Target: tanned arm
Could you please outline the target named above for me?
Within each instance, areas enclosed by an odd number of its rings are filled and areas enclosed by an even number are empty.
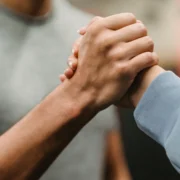
[[[89,95],[84,93],[85,92],[77,91],[75,87],[68,84],[60,86],[55,90],[41,103],[17,124],[3,135],[0,138],[0,179],[5,180],[11,180],[38,179],[55,159],[58,155],[87,122],[95,115],[95,112],[90,110],[89,107],[91,107],[91,103]],[[78,94],[78,99],[76,95],[76,94]]]

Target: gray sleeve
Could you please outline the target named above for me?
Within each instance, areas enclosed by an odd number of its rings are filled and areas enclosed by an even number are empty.
[[[176,75],[171,72],[166,72],[159,75],[152,83],[143,96],[138,105],[134,113],[135,118],[137,124],[140,129],[164,147],[169,158],[172,164],[180,174],[180,139],[179,141],[180,135],[180,79]]]

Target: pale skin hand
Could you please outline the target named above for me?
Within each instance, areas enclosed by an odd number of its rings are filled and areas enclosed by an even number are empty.
[[[136,21],[134,21],[127,25],[128,22],[123,21],[119,23],[120,24],[126,24],[126,27],[122,27],[122,25],[118,26],[117,21],[111,22],[110,23],[112,27],[110,31],[107,31],[104,29],[98,29],[96,25],[98,23],[102,23],[102,26],[106,27],[108,25],[103,24],[104,18],[99,18],[98,20],[92,23],[88,28],[86,33],[84,37],[88,37],[88,33],[93,26],[97,29],[93,34],[95,37],[97,32],[101,32],[98,39],[95,43],[90,43],[91,47],[91,58],[96,60],[97,56],[93,56],[97,49],[101,49],[101,47],[97,44],[103,41],[106,45],[105,49],[102,49],[103,53],[104,53],[104,57],[108,57],[109,61],[103,61],[98,64],[98,68],[91,74],[97,75],[90,78],[90,82],[100,78],[103,85],[104,79],[108,80],[112,86],[115,82],[111,81],[111,76],[113,77],[119,71],[117,70],[113,71],[111,75],[110,67],[116,66],[120,69],[119,73],[125,74],[127,73],[130,75],[122,75],[120,79],[116,79],[116,81],[122,82],[120,86],[113,86],[116,90],[116,95],[112,99],[108,99],[110,104],[115,103],[119,103],[120,100],[132,83],[137,74],[144,69],[153,65],[157,64],[158,60],[157,56],[153,51],[154,45],[150,37],[147,36],[147,30],[143,24]],[[100,101],[105,98],[101,95],[104,90],[106,96],[104,97],[108,97],[111,93],[111,88],[107,86],[103,89],[99,86],[95,86],[94,88],[101,89],[100,97]],[[99,70],[98,70],[100,66],[105,66],[108,65],[108,68],[103,71],[108,73],[108,77],[105,73],[104,76],[99,76]],[[81,55],[79,52],[78,70],[81,66],[82,71],[81,62]],[[87,67],[94,66],[92,59],[86,65]],[[83,37],[82,40],[80,44],[79,49],[87,47],[81,44],[84,39]],[[114,51],[109,52],[106,51],[112,46],[114,47]],[[103,36],[105,31],[106,33],[106,41]],[[88,58],[83,55],[83,60]],[[83,73],[88,76],[88,71]],[[108,104],[104,104],[105,108],[109,105]],[[113,17],[107,17],[108,20],[112,18]],[[121,63],[116,64],[116,60]],[[76,72],[75,76],[78,74]],[[114,45],[111,43],[115,43]],[[98,101],[99,99],[95,99]]]
[[[145,68],[151,67],[152,68],[147,69],[142,73],[138,76],[141,76],[141,81],[137,82],[139,83],[134,83],[127,93],[121,100],[118,104],[120,104],[120,106],[127,107],[136,107],[142,96],[151,83],[160,73],[164,72],[164,70],[158,66],[152,67],[150,66],[155,65],[155,63],[148,66],[148,64]],[[69,58],[68,62],[69,68],[67,68],[63,75],[60,75],[60,79],[63,83],[66,80],[71,79],[75,73],[76,70],[78,65],[78,52],[80,44],[82,40],[82,37],[75,42],[75,43],[73,47],[73,53]],[[99,17],[95,17],[90,23],[87,27],[84,27],[79,30],[80,35],[85,35],[88,28],[95,22],[101,18]],[[142,54],[142,59],[145,63],[147,61],[146,59],[150,57],[146,56],[143,56]],[[146,50],[151,52],[153,51],[153,47],[152,49],[148,49]],[[157,63],[156,64],[158,63],[158,58],[156,54]],[[137,21],[137,23],[142,23],[141,21]],[[139,77],[135,80],[137,81],[139,78]]]
[[[137,106],[143,95],[153,81],[158,76],[165,71],[163,68],[157,65],[153,65],[155,66],[150,67],[139,73],[139,74],[135,81],[129,89],[128,91],[123,98],[122,98],[119,106],[121,107],[134,108]],[[78,66],[78,59],[77,54],[78,50],[78,46],[76,43],[74,46],[75,51],[73,51],[74,55],[70,56],[68,62],[68,66],[69,66],[64,73],[65,74],[60,75],[60,81],[63,82],[68,79],[71,79],[73,76]]]
[[[109,149],[109,153],[108,158],[110,158],[111,160],[110,165],[114,168],[110,171],[113,172],[109,178],[112,180],[119,180],[123,179],[130,180],[132,179],[127,165],[125,157],[123,153],[123,149],[122,144],[118,147],[116,138],[109,142],[110,144],[111,142],[111,148]],[[129,104],[126,106],[136,106],[147,87],[150,82],[151,81],[157,76],[159,72],[158,69],[159,69],[157,65],[153,67],[145,70],[144,74],[142,75],[145,82],[137,83],[140,86],[136,88],[130,88],[131,89],[131,95],[130,97],[131,101],[127,103],[127,94],[124,98],[120,101],[124,101],[126,102],[122,104]],[[80,44],[82,40],[82,37],[76,41],[73,47],[73,54],[69,59],[68,63],[69,67],[65,72],[64,74],[60,76],[61,81],[64,82],[64,81],[72,78],[74,74],[77,69],[78,63],[78,52]],[[85,34],[87,28],[84,28],[80,30],[80,34],[83,35]],[[119,138],[118,143],[122,143],[123,142]],[[92,24],[97,18],[96,18],[89,24]],[[155,73],[155,69],[156,67],[156,72],[158,73]],[[114,137],[112,134],[112,138]],[[153,73],[153,75],[150,74]],[[135,85],[132,86],[135,87]],[[136,80],[138,79],[137,77]],[[133,92],[132,89],[134,90]]]
[[[133,79],[137,73],[146,67],[157,63],[156,57],[148,55],[147,62],[142,61],[142,57],[138,55],[152,48],[152,44],[149,38],[143,36],[146,32],[144,27],[135,24],[137,19],[130,13],[116,15],[102,19],[89,28],[81,43],[78,55],[78,68],[71,81],[66,81],[60,85],[18,123],[4,134],[0,138],[0,176],[2,180],[10,180],[39,179],[42,175],[61,152],[76,135],[91,119],[95,115],[101,110],[116,102],[116,100],[121,98],[131,84]],[[140,41],[122,43],[121,38],[129,38],[129,33],[128,29],[122,29],[129,25],[133,25],[131,37],[141,36]],[[127,51],[132,53],[130,58]],[[95,73],[98,78],[93,78]],[[108,71],[108,77],[106,76]]]

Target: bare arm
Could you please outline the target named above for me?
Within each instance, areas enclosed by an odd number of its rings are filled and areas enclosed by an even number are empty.
[[[19,180],[23,179],[38,179],[54,160],[58,155],[66,146],[77,133],[91,118],[95,113],[89,109],[90,103],[90,97],[83,92],[79,91],[77,92],[75,87],[68,84],[59,87],[55,90],[40,104],[18,123],[6,133],[0,137],[0,176],[2,180],[6,180],[15,179]],[[83,114],[84,110],[90,113]],[[75,94],[79,94],[78,96],[78,100]]]

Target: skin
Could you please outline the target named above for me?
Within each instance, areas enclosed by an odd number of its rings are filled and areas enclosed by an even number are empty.
[[[108,133],[106,140],[107,140],[106,147],[106,154],[105,158],[106,170],[104,178],[106,180],[132,180],[131,174],[130,174],[126,160],[123,147],[122,138],[120,135],[118,130],[113,130]]]
[[[136,23],[136,17],[129,13],[125,13],[103,18],[92,24],[87,32],[84,36],[79,48],[78,57],[79,58],[77,71],[71,80],[67,81],[60,85],[52,92],[38,105],[14,126],[0,137],[0,172],[2,180],[7,180],[11,179],[18,180],[31,179],[35,180],[39,178],[68,144],[76,135],[98,112],[112,104],[117,103],[124,95],[133,82],[134,79],[140,71],[155,64],[157,64],[158,60],[157,56],[151,53],[153,50],[153,43],[151,39],[146,36],[147,32],[145,27]],[[93,78],[95,73],[98,78]],[[108,78],[107,71],[109,72]]]
[[[153,51],[153,47],[154,47],[151,39],[147,36],[147,32],[144,25],[140,23],[132,22],[126,28],[120,27],[121,29],[117,31],[116,40],[117,42],[120,38],[122,47],[121,49],[115,47],[115,50],[112,52],[115,53],[115,56],[108,56],[112,54],[111,53],[107,53],[106,49],[104,53],[106,57],[110,57],[111,61],[109,65],[109,67],[114,66],[114,61],[111,60],[116,59],[120,59],[124,55],[120,53],[126,46],[130,47],[134,50],[131,51],[128,47],[125,51],[125,53],[128,53],[128,58],[133,60],[129,62],[131,69],[132,74],[129,77],[125,76],[127,75],[121,77],[123,77],[122,81],[127,78],[129,79],[129,84],[124,85],[128,88],[129,88],[137,74],[142,70],[140,66],[145,65],[146,63],[146,67],[148,67],[157,63],[157,61],[156,62],[152,64],[148,62],[150,57],[150,59],[152,58],[157,60],[157,57],[154,53],[150,53]],[[118,103],[122,97],[121,94],[127,88],[120,86],[119,85],[117,93],[121,96],[117,99],[118,98],[111,98],[110,103],[113,101],[116,103]],[[92,58],[97,58],[93,55],[96,50],[96,48],[100,48],[102,47],[98,47],[98,43],[102,40],[105,41],[100,36],[97,42],[93,46],[91,54]],[[107,41],[105,42],[107,47],[105,48],[108,48],[112,46],[112,36],[110,31],[108,31],[107,37],[109,37]],[[102,78],[103,77],[98,76],[99,70],[98,68],[97,70],[95,70],[94,74],[96,74],[96,78],[101,78],[101,83],[105,82],[104,81],[104,78],[108,79],[107,76]],[[112,27],[111,31],[112,30],[117,30],[118,24],[117,26],[117,21],[112,22],[112,20],[110,23]],[[120,67],[120,72],[124,74],[125,71],[125,73],[131,70],[124,66],[123,64],[121,69]],[[102,20],[103,22],[103,18],[99,20],[90,25],[89,30],[90,31],[91,31],[91,27],[95,27],[97,22],[101,23]],[[108,94],[109,92],[110,94],[109,86],[104,89],[101,88],[101,92],[104,91]],[[109,75],[110,78],[115,75],[117,71]],[[125,30],[127,32],[127,36],[122,36],[122,35]],[[79,61],[78,67],[81,68],[81,61]],[[91,65],[93,64],[89,63],[87,65],[88,67],[93,66]],[[137,68],[135,68],[134,63],[138,64]],[[84,36],[88,37],[88,29],[86,35]],[[125,21],[120,22],[123,23],[129,23]],[[81,59],[81,54],[79,54],[79,59]],[[96,37],[96,33],[92,35]],[[105,70],[107,73],[109,68]],[[94,81],[93,77],[91,77],[92,81]],[[100,66],[103,66],[103,64],[99,64]],[[102,86],[99,86],[95,88],[99,88]],[[111,17],[107,18],[111,20]],[[138,33],[140,29],[141,33]],[[82,43],[84,39],[83,37],[82,41]],[[80,45],[80,50],[82,46]],[[132,30],[134,30],[133,32],[132,34]],[[88,72],[86,72],[87,74],[88,76]],[[117,79],[118,81],[121,79]],[[106,108],[106,104],[104,104],[105,106]],[[77,74],[76,72],[75,77]],[[140,47],[140,49],[137,48]]]
[[[24,0],[26,1],[18,0],[0,0],[0,4],[2,4],[15,12],[19,14],[23,15],[27,17],[37,17],[46,15],[51,9],[52,7],[52,1],[50,0]]]
[[[126,160],[123,149],[122,139],[121,138],[118,134],[119,133],[115,131],[110,133],[109,132],[107,139],[107,149],[106,156],[107,166],[109,171],[105,174],[105,179],[118,180],[130,180],[132,179]],[[138,104],[141,98],[149,86],[152,82],[160,73],[164,72],[164,69],[157,65],[150,67],[139,73],[134,82],[125,95],[121,100],[120,105],[124,107],[133,108],[131,107],[135,108]],[[63,75],[60,76],[60,80],[63,82],[66,80],[71,79],[75,73],[77,69],[78,65],[78,53],[81,41],[82,41],[82,37],[81,37],[74,43],[73,48],[73,53],[70,57],[68,61],[69,68],[67,68]],[[82,28],[77,32],[81,35],[85,35],[86,32],[90,25],[94,23],[95,21],[99,19],[99,17],[95,17],[90,23],[87,27]],[[143,23],[140,21],[138,21],[138,23]]]
[[[127,92],[122,98],[116,105],[123,107],[130,108],[134,108],[137,106],[143,95],[150,85],[155,78],[162,73],[166,71],[161,67],[156,64],[156,65],[150,67],[144,70],[138,74],[134,82]],[[63,82],[66,80],[70,80],[74,75],[77,69],[78,65],[78,55],[79,49],[82,39],[82,37],[81,37],[74,43],[72,53],[73,53],[69,58],[68,63],[69,67],[65,70],[64,74],[60,75],[60,81]],[[89,27],[94,23],[100,19],[102,18],[100,17],[96,17],[92,19],[92,21],[85,27],[83,27],[79,30],[78,31],[79,34],[83,36],[87,33]],[[135,22],[142,24],[142,22],[138,20]]]

